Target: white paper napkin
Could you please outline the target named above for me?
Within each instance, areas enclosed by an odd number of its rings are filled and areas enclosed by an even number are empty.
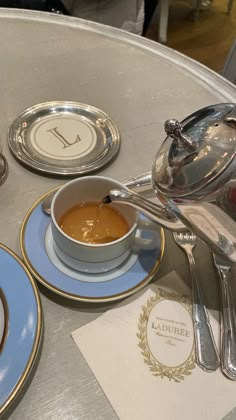
[[[120,420],[171,420],[175,419],[188,420],[207,420],[220,419],[236,406],[236,383],[226,378],[219,369],[212,373],[205,372],[194,364],[193,333],[191,315],[191,308],[188,298],[190,291],[176,273],[173,272],[151,284],[138,293],[120,303],[94,321],[73,332],[72,337],[95,376],[114,409]],[[217,342],[219,339],[219,325],[213,316],[210,316],[212,326]]]

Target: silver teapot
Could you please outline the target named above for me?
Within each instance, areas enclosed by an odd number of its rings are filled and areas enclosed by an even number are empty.
[[[236,263],[236,104],[228,103],[209,106],[200,110],[189,116],[180,123],[173,119],[166,121],[165,128],[167,136],[158,151],[151,172],[132,179],[126,185],[130,188],[144,188],[151,182],[159,202],[158,204],[148,200],[135,192],[123,190],[112,190],[103,202],[121,202],[130,205],[154,221],[166,228],[175,231],[191,230],[211,248],[213,252],[224,254],[230,260]]]

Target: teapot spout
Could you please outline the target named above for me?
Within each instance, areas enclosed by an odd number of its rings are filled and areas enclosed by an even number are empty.
[[[152,202],[131,191],[127,190],[119,190],[115,189],[111,190],[107,196],[102,199],[103,203],[105,204],[113,202],[117,202],[129,205],[133,207],[138,211],[146,216],[153,221],[159,224],[163,227],[175,231],[180,231],[182,232],[187,230],[186,226],[178,219],[175,216],[175,215],[161,205]]]
[[[145,173],[134,177],[128,178],[122,181],[123,184],[128,188],[132,190],[134,190],[140,193],[143,192],[147,192],[145,191],[151,190],[153,194],[152,181],[152,172],[150,171]]]

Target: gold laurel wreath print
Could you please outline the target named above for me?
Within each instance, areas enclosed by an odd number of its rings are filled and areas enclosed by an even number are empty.
[[[137,336],[139,340],[138,345],[144,358],[144,362],[148,365],[150,370],[154,376],[160,377],[162,378],[167,377],[170,381],[179,382],[184,379],[186,375],[191,375],[192,371],[195,367],[195,357],[194,344],[187,360],[182,364],[175,367],[171,367],[164,365],[157,360],[153,355],[150,350],[147,338],[147,326],[150,314],[155,305],[164,299],[176,301],[184,306],[188,311],[191,315],[191,305],[186,297],[177,295],[175,292],[169,291],[163,289],[159,289],[159,293],[156,293],[156,295],[148,299],[146,305],[142,305],[142,311],[139,318],[138,327],[138,331]]]

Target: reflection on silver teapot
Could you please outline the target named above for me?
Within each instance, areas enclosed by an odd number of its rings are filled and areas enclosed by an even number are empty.
[[[156,195],[159,200],[159,204],[150,201],[131,191],[113,190],[104,198],[104,202],[118,201],[132,206],[151,219],[168,229],[175,231],[190,229],[201,239],[211,247],[212,251],[226,255],[231,261],[236,262],[236,104],[229,103],[210,106],[200,110],[186,118],[181,124],[175,120],[168,120],[165,124],[166,137],[157,154],[151,172],[132,179],[126,185],[131,188],[144,188],[151,182]]]

